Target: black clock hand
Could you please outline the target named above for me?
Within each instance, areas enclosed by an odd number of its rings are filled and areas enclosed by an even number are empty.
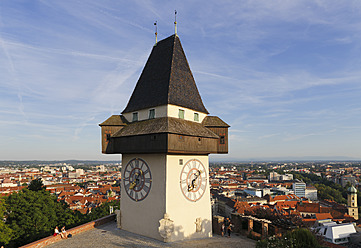
[[[197,172],[193,174],[195,177],[191,182],[191,186],[188,185],[188,191],[190,191],[194,189],[196,187],[195,182],[200,175],[201,172],[198,170]]]

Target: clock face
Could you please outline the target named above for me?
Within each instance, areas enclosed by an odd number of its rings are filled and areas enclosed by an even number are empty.
[[[196,159],[192,159],[187,162],[184,166],[181,172],[180,179],[180,184],[181,190],[186,199],[195,202],[199,200],[203,195],[205,191],[207,182],[207,174],[204,165],[200,161]]]
[[[139,158],[135,158],[128,162],[124,170],[124,176],[123,180],[124,188],[127,194],[132,200],[136,201],[140,201],[146,198],[151,188],[152,180],[151,173],[149,167],[145,161]]]

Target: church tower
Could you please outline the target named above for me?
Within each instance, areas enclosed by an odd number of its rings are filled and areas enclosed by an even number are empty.
[[[121,213],[121,229],[167,242],[188,239],[212,237],[212,223],[209,182],[209,165],[208,154],[213,153],[228,153],[228,131],[229,125],[216,116],[210,116],[202,101],[180,41],[179,37],[175,34],[157,43],[153,48],[127,105],[120,115],[114,115],[100,124],[102,131],[102,152],[108,154],[122,154]]]
[[[348,188],[348,197],[347,201],[348,209],[348,214],[354,218],[356,220],[358,220],[358,213],[357,196],[357,190],[352,184],[352,186]]]

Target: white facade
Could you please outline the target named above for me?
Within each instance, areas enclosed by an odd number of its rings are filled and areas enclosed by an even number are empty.
[[[299,197],[305,197],[306,184],[303,182],[297,182],[293,183],[293,190],[295,195]]]
[[[249,188],[242,190],[246,193],[254,196],[263,197],[263,193],[262,189],[260,189],[249,187]]]
[[[270,172],[269,176],[269,180],[271,181],[275,181],[279,179],[280,174],[279,174],[276,172]]]
[[[330,220],[323,220],[315,223],[316,228],[314,228],[319,235],[323,236],[326,241],[336,244],[341,244],[349,242],[350,235],[357,232],[353,223],[351,223],[337,224],[337,223]]]
[[[152,182],[148,195],[142,201],[134,201],[127,195],[123,183],[121,189],[121,225],[122,229],[142,235],[164,241],[174,241],[188,239],[211,237],[212,233],[211,216],[211,207],[208,177],[209,168],[207,155],[200,156],[188,155],[147,154],[146,154],[123,154],[122,161],[124,169],[128,162],[135,158],[139,158],[146,162],[151,172]],[[196,159],[202,163],[206,169],[207,181],[205,190],[203,196],[197,201],[191,201],[185,198],[182,192],[180,180],[183,167],[190,159]],[[160,221],[164,221],[164,215],[167,213],[174,226],[173,230],[167,240],[162,236],[159,229],[160,225]],[[122,169],[122,178],[124,178],[124,172]]]
[[[269,176],[269,180],[272,181],[288,181],[293,180],[293,174],[287,174],[283,175],[279,174],[276,172],[270,172]]]
[[[133,122],[133,113],[137,113],[138,118],[137,121],[148,120],[149,118],[149,114],[150,110],[154,110],[155,116],[154,114],[154,118],[166,117],[170,117],[179,118],[179,110],[183,110],[184,112],[184,119],[187,120],[196,122],[201,123],[203,120],[207,115],[207,114],[200,112],[198,112],[188,108],[182,107],[175,105],[169,104],[146,109],[138,110],[133,112],[125,113],[123,115],[129,122]],[[197,122],[195,119],[195,114],[199,114],[198,115],[199,118]]]
[[[1,183],[1,187],[15,187],[19,185],[17,183],[9,182],[4,182],[6,183]]]
[[[307,188],[306,186],[305,193],[305,197],[310,200],[313,201],[317,201],[318,199],[317,193],[317,189],[315,188]]]

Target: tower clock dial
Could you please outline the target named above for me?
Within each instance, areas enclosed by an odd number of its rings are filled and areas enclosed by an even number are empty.
[[[184,166],[181,172],[180,177],[180,184],[181,190],[186,199],[195,202],[199,200],[203,195],[205,191],[207,182],[207,175],[206,170],[204,166],[200,161],[196,159],[192,159],[187,162]]]
[[[132,200],[136,201],[140,201],[145,199],[150,191],[152,182],[152,178],[150,168],[144,160],[136,158],[128,162],[124,170],[124,175],[123,180],[124,188],[127,194]]]

